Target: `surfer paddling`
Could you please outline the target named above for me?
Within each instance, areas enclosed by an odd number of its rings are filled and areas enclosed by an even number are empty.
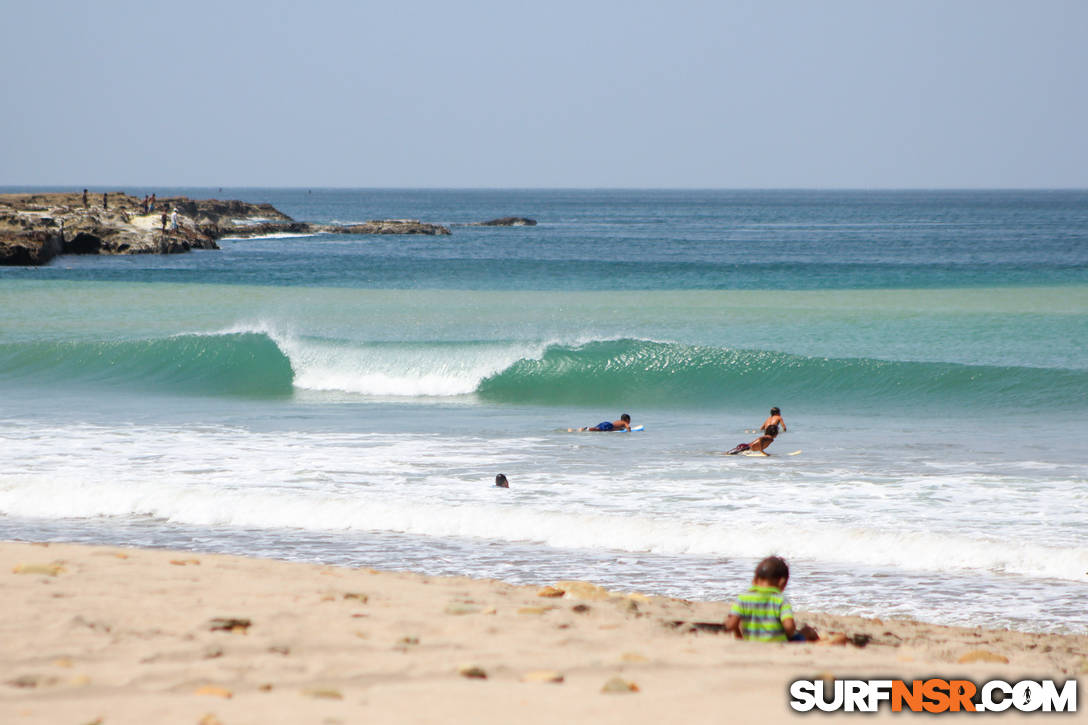
[[[750,443],[741,443],[731,450],[727,452],[727,455],[736,455],[740,453],[761,453],[767,456],[766,449],[775,439],[779,432],[778,426],[772,423],[766,426],[762,435],[758,438]]]
[[[592,427],[583,427],[576,430],[580,432],[611,432],[616,431],[631,430],[631,416],[625,413],[620,416],[619,420],[613,421],[604,421]]]

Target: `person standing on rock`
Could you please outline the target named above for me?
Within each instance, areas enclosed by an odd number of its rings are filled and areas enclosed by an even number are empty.
[[[174,208],[171,215],[171,232],[177,232],[178,228],[178,213],[177,208]]]
[[[103,195],[103,210],[108,210],[108,193],[104,192]]]
[[[166,226],[168,218],[166,213],[164,209],[161,215],[161,223],[162,233],[165,234]]]
[[[83,190],[82,199],[83,205],[85,209],[88,207],[88,191],[86,188]]]
[[[150,198],[149,209],[149,213],[154,212],[156,203],[156,194],[152,193]]]

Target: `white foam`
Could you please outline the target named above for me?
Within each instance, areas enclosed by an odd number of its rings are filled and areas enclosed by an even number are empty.
[[[222,237],[219,241],[248,241],[253,240],[276,239],[315,237],[320,235],[315,233],[303,233],[278,232],[274,233],[248,236],[232,236]]]
[[[334,390],[377,396],[453,396],[471,394],[486,377],[496,374],[524,357],[538,355],[542,352],[535,346],[492,345],[467,347],[447,347],[400,345],[354,345],[350,347],[339,347],[294,339],[277,340],[287,354],[295,371],[295,386],[302,389],[329,391]]]
[[[415,344],[411,343],[339,343],[300,336],[268,322],[239,324],[210,334],[260,333],[268,335],[288,358],[294,373],[293,383],[296,388],[317,391],[336,391],[382,397],[447,397],[468,395],[474,392],[483,380],[502,371],[523,358],[538,359],[550,343]]]
[[[1082,539],[1063,544],[1037,542],[1032,532],[1042,530],[1028,519],[1016,527],[951,527],[938,518],[913,517],[910,506],[888,513],[914,523],[891,525],[855,502],[834,508],[831,519],[773,511],[765,497],[719,506],[727,473],[717,469],[718,482],[688,482],[683,488],[690,498],[675,499],[669,480],[647,478],[647,471],[619,472],[607,480],[553,472],[517,477],[516,488],[497,496],[486,480],[494,471],[548,465],[555,441],[546,439],[414,434],[261,433],[228,427],[181,429],[157,426],[112,428],[81,426],[53,430],[23,425],[0,428],[6,467],[0,475],[0,514],[32,518],[151,517],[181,524],[275,529],[358,530],[527,542],[556,547],[718,557],[758,557],[773,553],[815,562],[897,568],[906,571],[977,571],[1082,581],[1088,568],[1088,544]],[[738,493],[763,486],[781,492],[781,479],[759,480],[748,470]],[[859,499],[871,495],[855,485]],[[675,475],[697,474],[694,466]]]
[[[0,511],[8,515],[41,518],[67,518],[147,516],[183,524],[250,528],[382,531],[441,537],[460,537],[529,542],[564,548],[607,549],[663,554],[758,558],[775,552],[791,559],[926,571],[974,570],[1081,581],[1088,566],[1088,548],[1061,549],[999,539],[984,539],[919,531],[890,532],[856,527],[840,529],[818,525],[756,524],[739,521],[730,526],[670,520],[666,518],[550,510],[533,506],[508,506],[484,503],[440,504],[422,491],[407,499],[373,494],[363,489],[334,492],[273,485],[224,488],[211,482],[195,484],[184,477],[140,485],[101,480],[27,476],[12,484],[9,478],[0,491]],[[200,478],[216,478],[214,469],[199,470]]]

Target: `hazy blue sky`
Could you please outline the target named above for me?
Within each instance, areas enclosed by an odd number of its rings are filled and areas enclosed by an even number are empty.
[[[1088,2],[1031,1],[673,2],[426,2],[398,1],[220,2],[0,2],[5,37],[0,46],[0,185],[139,185],[437,187],[1088,187]]]

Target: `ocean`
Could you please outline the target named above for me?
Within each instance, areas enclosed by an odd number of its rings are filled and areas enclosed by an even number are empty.
[[[791,562],[790,597],[798,609],[1044,632],[1088,632],[1088,228],[1088,191],[755,191],[196,189],[130,188],[128,192],[268,202],[300,221],[346,222],[409,217],[452,226],[452,236],[284,236],[221,240],[222,250],[166,256],[64,256],[41,268],[0,267],[0,539],[151,546],[541,583],[584,578],[616,589],[726,602],[746,587],[758,559],[776,552]],[[776,405],[789,426],[762,458],[721,455],[757,428]],[[623,413],[646,428],[638,433],[569,433]],[[537,227],[497,228],[459,225],[510,215],[534,217]],[[492,486],[500,471],[510,478],[508,491]]]

